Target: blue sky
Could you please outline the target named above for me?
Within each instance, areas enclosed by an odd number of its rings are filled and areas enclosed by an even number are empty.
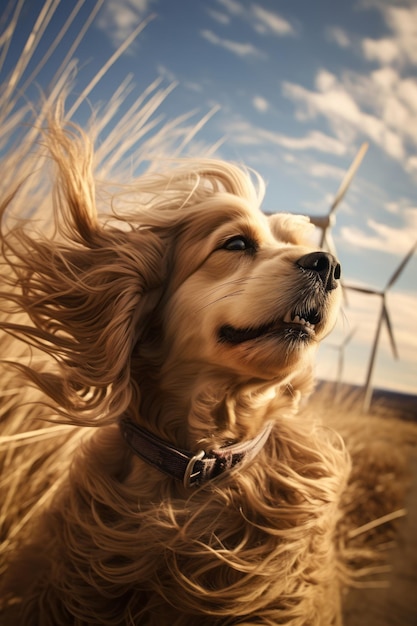
[[[36,100],[39,88],[46,89],[64,57],[97,5],[97,14],[73,54],[79,63],[75,94],[106,62],[142,20],[152,16],[149,23],[88,96],[92,108],[108,100],[128,74],[136,87],[126,99],[125,108],[159,75],[163,85],[177,84],[160,108],[167,119],[194,110],[196,119],[217,110],[194,140],[194,153],[222,141],[217,155],[253,166],[267,182],[265,210],[325,215],[351,161],[364,141],[370,142],[368,152],[346,196],[338,208],[332,233],[347,282],[381,289],[417,237],[417,4],[414,0],[402,1],[364,0],[346,2],[299,0],[290,2],[267,0],[105,0],[99,5],[91,0],[82,3],[26,0],[0,76],[2,83],[15,64],[43,5],[50,9],[51,18],[31,62],[33,66],[51,49],[54,36],[75,7],[78,11],[68,32],[24,94]],[[382,332],[374,378],[375,386],[417,392],[417,290],[415,254],[386,299],[401,360],[393,360],[386,332]],[[336,377],[337,349],[354,327],[355,333],[345,350],[345,381],[363,383],[379,311],[380,298],[348,292],[348,303],[335,331],[319,351],[318,375],[330,379]],[[82,124],[87,113],[84,106],[75,117]]]

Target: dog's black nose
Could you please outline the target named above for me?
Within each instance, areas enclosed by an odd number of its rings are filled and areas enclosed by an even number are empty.
[[[337,286],[337,281],[341,275],[341,268],[339,263],[335,257],[331,254],[323,251],[317,251],[303,256],[297,260],[296,264],[303,269],[316,272],[319,276],[324,286],[326,291],[334,290]]]

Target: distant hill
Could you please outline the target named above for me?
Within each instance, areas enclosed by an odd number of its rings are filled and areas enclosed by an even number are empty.
[[[404,393],[383,389],[375,389],[373,393],[371,407],[371,413],[383,416],[395,413],[395,416],[401,419],[413,421],[417,421],[417,395]],[[335,399],[340,398],[357,397],[358,402],[361,402],[362,389],[360,386],[352,385],[345,383],[337,384],[332,382],[320,380],[317,384],[316,388],[318,392],[326,388],[327,393],[331,392]]]

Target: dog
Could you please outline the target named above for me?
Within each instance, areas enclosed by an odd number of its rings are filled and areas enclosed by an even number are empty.
[[[341,514],[339,504],[349,471],[349,458],[339,438],[315,422],[299,417],[298,408],[313,388],[314,351],[336,322],[341,295],[339,262],[330,254],[310,245],[311,227],[307,218],[288,214],[264,215],[261,206],[264,190],[261,179],[237,165],[214,159],[184,159],[141,177],[115,193],[106,216],[97,211],[92,148],[84,133],[51,121],[47,142],[56,169],[53,196],[55,227],[50,237],[19,220],[8,227],[8,212],[19,209],[19,183],[3,202],[2,252],[3,256],[2,325],[5,346],[22,345],[28,360],[16,359],[11,374],[27,403],[13,405],[2,417],[3,433],[13,424],[15,410],[26,415],[21,421],[31,434],[27,441],[6,446],[5,487],[11,475],[18,484],[5,515],[10,538],[4,551],[1,623],[39,626],[90,625],[318,625],[340,624],[341,561],[334,533]],[[39,417],[42,436],[38,441],[33,423]],[[44,354],[48,366],[30,355]]]

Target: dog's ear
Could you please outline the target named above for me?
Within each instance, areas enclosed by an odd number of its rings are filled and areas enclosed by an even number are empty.
[[[29,316],[31,323],[12,329],[25,341],[50,354],[58,366],[56,373],[45,373],[27,369],[26,373],[63,411],[63,417],[88,425],[99,421],[106,424],[125,411],[132,397],[130,362],[133,349],[145,331],[152,312],[160,296],[166,273],[166,243],[149,231],[125,232],[112,230],[96,234],[101,246],[93,247],[72,246],[39,240],[30,242],[26,239],[26,250],[20,258],[18,289],[14,299]]]
[[[276,238],[285,242],[300,245],[311,244],[312,235],[314,231],[314,227],[311,223],[308,217],[300,215],[281,213],[269,215],[269,222],[271,230]]]
[[[19,225],[7,233],[1,232],[2,248],[9,266],[8,284],[12,286],[11,295],[3,293],[27,315],[27,324],[5,323],[3,328],[51,356],[55,365],[48,372],[22,367],[28,376],[53,402],[64,419],[88,425],[111,422],[125,411],[131,399],[132,389],[130,362],[132,351],[146,328],[147,321],[160,295],[167,271],[169,247],[167,238],[148,228],[130,227],[126,223],[119,228],[114,224],[100,224],[96,210],[93,178],[91,172],[92,153],[86,142],[71,138],[58,127],[54,127],[50,141],[50,149],[58,168],[55,195],[55,235],[51,238],[31,232],[26,226]]]

